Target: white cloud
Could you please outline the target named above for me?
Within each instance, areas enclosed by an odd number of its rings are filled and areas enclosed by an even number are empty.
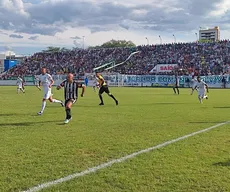
[[[72,46],[81,44],[81,39],[74,39],[70,37],[80,37],[85,36],[86,45],[97,45],[111,39],[122,39],[131,40],[138,44],[142,44],[146,43],[145,36],[148,36],[151,43],[155,43],[159,42],[159,35],[161,35],[164,42],[173,42],[172,33],[176,34],[178,41],[193,41],[195,31],[199,30],[199,26],[206,26],[211,27],[219,25],[224,38],[228,37],[227,31],[230,27],[228,23],[230,22],[230,0],[162,0],[118,0],[114,1],[106,0],[20,0],[0,0],[0,38],[9,43],[14,44],[29,45],[33,42],[33,46],[38,45],[55,44],[63,46]],[[13,39],[6,37],[6,33],[20,35],[24,37],[23,39]]]
[[[10,11],[13,11],[24,16],[28,17],[30,15],[25,11],[24,6],[24,2],[21,0],[1,0],[0,5],[1,5],[6,9]]]
[[[217,9],[212,11],[211,11],[209,15],[214,17],[217,16],[223,16],[230,8],[230,1],[228,0],[224,0],[220,2],[216,5]]]

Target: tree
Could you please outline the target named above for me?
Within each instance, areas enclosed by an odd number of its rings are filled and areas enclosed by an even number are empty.
[[[202,39],[197,42],[204,43],[212,43],[216,41],[212,40],[206,39]]]
[[[109,48],[124,47],[136,47],[136,46],[132,41],[120,40],[111,40],[107,42],[106,42],[99,46],[92,47],[88,47],[92,49],[99,48]]]
[[[50,46],[46,48],[48,49],[46,50],[44,50],[41,52],[50,53],[60,52],[61,48],[60,47],[56,47]]]
[[[64,47],[63,47],[59,50],[62,52],[67,52],[71,50]]]

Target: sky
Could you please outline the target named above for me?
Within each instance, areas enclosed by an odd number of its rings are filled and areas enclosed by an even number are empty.
[[[159,36],[160,34],[163,43],[170,43],[175,41],[174,36],[177,42],[189,42],[196,41],[196,37],[195,33],[198,33],[200,27],[205,28],[211,28],[215,26],[219,26],[221,31],[221,39],[230,39],[230,0],[113,0],[115,1],[107,0],[0,0],[0,52],[8,50],[12,50],[18,54],[23,54],[27,55],[44,49],[49,46],[55,46],[71,48],[74,47],[83,47],[99,45],[112,39],[121,40],[132,40],[136,45],[153,44],[159,44],[160,40]]]

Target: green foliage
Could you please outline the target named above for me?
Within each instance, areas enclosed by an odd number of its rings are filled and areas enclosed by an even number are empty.
[[[47,48],[47,49],[42,51],[42,52],[46,53],[50,53],[65,52],[69,51],[71,50],[64,47],[60,48],[61,47],[56,47],[50,46],[48,47]]]
[[[88,49],[99,49],[103,47],[100,46],[89,46]]]
[[[125,47],[136,47],[136,46],[132,41],[120,40],[111,40],[107,42],[106,42],[99,46],[92,47],[88,47],[91,48],[92,50],[92,48],[96,49],[97,48],[110,48]]]
[[[0,191],[22,191],[36,185],[72,174],[126,155],[182,136],[229,120],[229,98],[230,90],[210,90],[210,100],[204,101],[203,105],[199,104],[196,93],[190,97],[190,89],[181,89],[181,95],[174,95],[172,89],[144,88],[111,88],[112,93],[120,100],[120,106],[116,106],[110,97],[103,95],[106,105],[100,108],[98,96],[92,89],[88,88],[84,98],[79,98],[72,110],[73,119],[67,126],[62,123],[65,117],[65,110],[57,104],[47,102],[47,107],[43,116],[37,116],[36,112],[40,110],[43,92],[38,91],[35,87],[26,87],[26,94],[16,94],[16,87],[11,87],[1,87],[0,102],[0,148],[1,152],[0,165]],[[230,144],[229,139],[230,129],[228,124],[213,130],[178,142],[127,161],[86,176],[43,190],[45,192],[67,191],[69,192],[82,191],[93,192],[98,191],[119,192],[128,191],[132,192],[149,191],[191,192],[230,191],[230,176],[229,171],[230,167],[229,152]],[[55,99],[63,99],[63,91],[53,90]]]
[[[199,39],[199,43],[212,43],[216,41],[214,41],[205,39],[201,39],[200,41]]]
[[[47,53],[51,53],[60,52],[61,48],[59,47],[55,47],[49,46],[49,48],[48,46],[46,50],[43,50],[43,52]]]
[[[63,47],[59,50],[62,52],[67,52],[71,50],[64,47]]]

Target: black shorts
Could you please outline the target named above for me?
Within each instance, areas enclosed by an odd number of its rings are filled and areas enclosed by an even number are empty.
[[[103,94],[104,92],[108,94],[110,93],[109,89],[107,85],[105,85],[101,87],[99,91],[99,94]]]
[[[68,102],[72,102],[73,104],[78,100],[76,99],[68,99],[66,100],[65,101],[65,106],[66,106]]]

